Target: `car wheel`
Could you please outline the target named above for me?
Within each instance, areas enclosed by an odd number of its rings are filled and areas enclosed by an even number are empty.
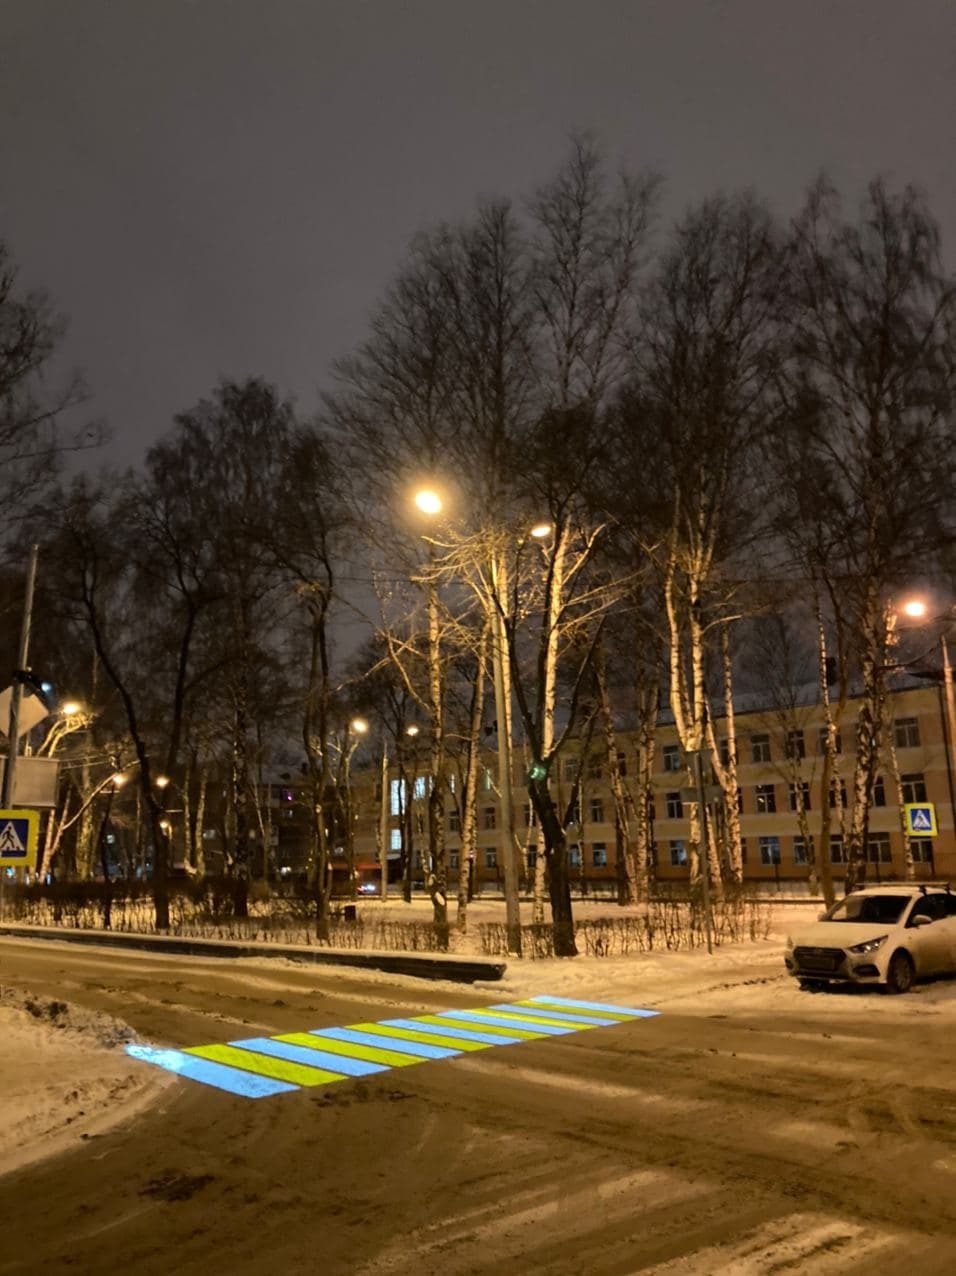
[[[915,971],[912,959],[904,950],[899,950],[893,954],[888,967],[886,986],[888,991],[895,994],[906,993],[912,988],[915,976]]]
[[[822,990],[826,987],[826,981],[810,978],[799,978],[798,983],[801,990],[814,992]]]

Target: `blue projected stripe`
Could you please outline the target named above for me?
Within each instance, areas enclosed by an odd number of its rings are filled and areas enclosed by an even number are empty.
[[[593,1016],[576,1015],[568,1012],[528,1006],[523,1004],[517,1007],[512,1004],[499,1004],[490,1008],[494,1010],[505,1010],[526,1015],[543,1017],[552,1020],[556,1019],[566,1021],[570,1024],[583,1026],[612,1026],[618,1023],[619,1019],[606,1019]]]
[[[295,1085],[236,1069],[175,1050],[130,1044],[125,1047],[126,1052],[132,1057],[161,1067],[193,1080],[248,1098],[260,1098],[300,1089]]]
[[[308,1066],[323,1068],[347,1076],[363,1076],[390,1070],[387,1066],[333,1054],[317,1049],[299,1046],[268,1038],[255,1038],[229,1042],[233,1046]]]
[[[401,1053],[413,1055],[421,1058],[440,1059],[458,1056],[461,1052],[453,1049],[392,1037],[385,1038],[381,1035],[344,1028],[332,1028],[316,1031],[315,1035],[320,1039],[324,1037],[345,1042],[369,1046],[383,1047]]]
[[[658,1016],[660,1012],[653,1010],[623,1007],[609,1004],[544,995],[538,995],[533,998],[534,1001],[558,1006],[577,1007],[631,1017],[641,1018]]]
[[[530,1017],[526,1018],[505,1017],[482,1012],[462,1010],[442,1011],[442,1017],[478,1024],[485,1024],[507,1028],[524,1028],[546,1036],[564,1035],[578,1030],[572,1027],[561,1027],[534,1021]]]
[[[382,1020],[383,1025],[415,1030],[431,1031],[436,1035],[450,1038],[496,1045],[518,1044],[524,1039],[463,1028],[455,1028],[442,1024],[438,1025],[423,1020],[405,1019]]]
[[[659,1011],[540,994],[517,1003],[502,1003],[481,1009],[451,1009],[414,1018],[395,1018],[349,1027],[332,1027],[177,1050],[136,1044],[124,1047],[133,1058],[236,1095],[258,1099],[307,1087],[376,1074],[426,1061],[458,1057],[465,1051],[550,1038],[657,1016]]]

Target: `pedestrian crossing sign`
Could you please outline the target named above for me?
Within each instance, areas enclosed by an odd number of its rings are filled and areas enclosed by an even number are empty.
[[[934,803],[912,803],[903,805],[907,835],[915,837],[934,837],[938,835],[935,807]]]
[[[8,867],[13,866],[34,869],[36,864],[38,837],[38,813],[32,810],[14,809],[0,810],[0,866]]]

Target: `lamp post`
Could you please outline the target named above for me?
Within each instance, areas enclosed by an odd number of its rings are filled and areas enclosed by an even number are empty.
[[[507,577],[497,549],[493,545],[490,566],[490,590],[482,595],[482,602],[490,614],[494,696],[497,721],[497,753],[500,809],[504,844],[504,886],[507,944],[509,953],[521,955],[521,928],[518,892],[519,880],[516,858],[512,777],[512,737],[507,635],[502,601],[507,595]],[[436,516],[443,508],[441,497],[431,489],[422,489],[415,495],[415,505],[428,516]]]
[[[954,780],[953,751],[956,747],[956,696],[952,664],[950,660],[947,628],[940,634],[941,664],[941,683],[938,688],[945,763],[951,812],[954,822],[954,838],[956,838],[956,784]],[[920,598],[910,598],[901,605],[902,614],[917,622],[927,620],[928,605]],[[951,617],[939,617],[947,620]]]

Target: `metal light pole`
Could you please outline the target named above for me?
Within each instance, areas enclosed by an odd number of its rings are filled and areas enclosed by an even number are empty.
[[[521,928],[516,853],[512,780],[512,744],[510,703],[506,688],[505,670],[508,653],[504,613],[500,601],[504,594],[504,571],[495,551],[491,564],[492,597],[491,602],[493,624],[492,645],[494,690],[497,722],[497,742],[500,803],[504,841],[504,886],[506,913],[506,930],[508,953],[521,956]]]
[[[17,662],[11,693],[8,729],[8,751],[0,799],[0,807],[8,810],[13,799],[16,762],[18,753],[19,715],[22,692],[21,676],[28,664],[32,613],[32,606],[38,558],[38,545],[34,544],[31,548],[26,580],[20,639]]]

